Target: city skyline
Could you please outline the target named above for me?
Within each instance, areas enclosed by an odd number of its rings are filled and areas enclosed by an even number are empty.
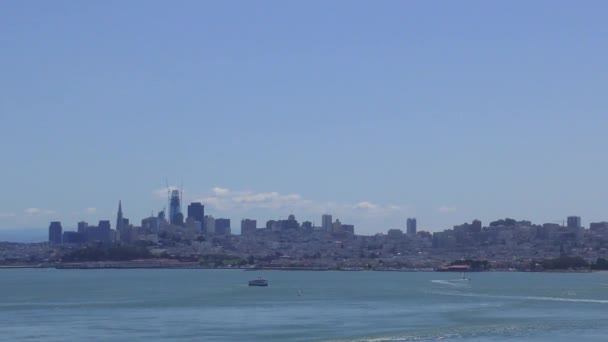
[[[425,234],[443,233],[457,227],[476,227],[475,230],[480,230],[485,225],[478,219],[472,219],[472,226],[467,222],[457,224],[435,231],[417,229],[417,219],[413,217],[407,217],[405,227],[387,227],[385,231],[380,231],[373,233],[355,231],[354,225],[341,222],[339,218],[327,212],[321,215],[320,224],[315,224],[315,220],[306,219],[298,221],[293,213],[289,214],[287,218],[270,219],[257,225],[258,219],[242,218],[239,230],[237,220],[230,217],[215,217],[211,215],[205,215],[205,205],[200,202],[190,202],[187,206],[187,215],[182,214],[183,191],[167,187],[169,215],[165,207],[156,214],[152,212],[150,216],[141,218],[141,225],[130,223],[129,218],[124,217],[122,209],[122,200],[119,200],[116,216],[115,237],[108,232],[111,226],[107,226],[108,239],[119,241],[130,241],[128,232],[131,228],[142,229],[140,228],[150,229],[150,225],[158,227],[163,220],[165,226],[194,228],[194,230],[204,235],[247,235],[254,234],[259,230],[283,231],[296,228],[310,231],[315,229],[321,232],[343,232],[342,227],[350,227],[346,230],[349,234],[368,236],[376,234],[385,234],[398,231],[412,237],[421,232]],[[570,215],[560,221],[536,222],[525,219],[519,221],[510,217],[496,218],[489,225],[510,220],[514,222],[526,222],[530,225],[573,228],[582,229],[586,228],[582,223],[582,217]],[[71,234],[76,232],[84,234],[87,226],[91,227],[87,221],[78,221],[77,230],[68,228],[62,231]],[[51,221],[48,229],[49,241],[57,241],[57,233],[51,233],[56,226],[62,227],[61,221]],[[607,226],[608,221],[589,222],[589,229],[596,229]],[[99,225],[111,225],[110,220],[100,220]],[[289,224],[285,226],[282,224],[274,225],[281,222],[290,222],[296,225]],[[216,228],[216,222],[220,223],[221,228]],[[175,214],[180,214],[179,219],[175,219]],[[211,221],[213,227],[207,226]],[[59,232],[59,242],[62,236]],[[152,219],[155,223],[150,222]]]
[[[369,235],[384,233],[390,229],[400,229],[407,232],[408,220],[413,219],[415,228],[418,217],[407,206],[389,205],[380,205],[366,201],[349,204],[341,204],[333,202],[318,203],[305,199],[296,194],[283,195],[275,192],[267,193],[258,193],[250,191],[233,191],[226,188],[215,187],[204,196],[191,195],[176,198],[175,196],[183,192],[173,185],[152,191],[157,207],[140,216],[135,213],[126,216],[135,218],[135,226],[145,217],[154,216],[163,210],[169,222],[171,217],[171,207],[182,216],[183,223],[188,216],[183,214],[191,204],[200,203],[205,207],[205,215],[231,219],[235,223],[243,219],[252,219],[262,223],[271,220],[287,219],[291,214],[296,214],[300,221],[311,221],[316,227],[324,227],[323,217],[328,215],[330,220],[341,219],[355,225],[358,234]],[[38,227],[9,227],[5,229],[0,228],[0,238],[4,230],[17,235],[20,228],[25,228],[25,233],[33,233],[33,229],[41,233],[45,232],[49,221],[61,221],[65,229],[75,230],[79,221],[92,222],[107,220],[117,222],[113,228],[118,227],[118,219],[114,220],[116,216],[117,210],[99,210],[95,207],[89,207],[80,212],[70,212],[65,215],[53,210],[34,208],[28,208],[23,211],[24,216],[35,217],[43,223]],[[439,232],[452,227],[452,226],[479,219],[483,222],[489,222],[504,217],[529,220],[538,224],[565,222],[566,218],[572,216],[581,217],[580,213],[567,213],[546,220],[508,215],[497,217],[486,217],[480,215],[438,227],[431,227],[423,222],[418,231]],[[437,210],[438,214],[449,216],[455,212],[456,208],[442,207]],[[604,222],[605,218],[583,220],[583,226],[592,222]],[[394,225],[383,224],[388,216],[392,216]],[[120,219],[123,215],[121,199],[118,203]],[[267,212],[279,213],[275,216],[259,214]],[[365,222],[363,226],[357,225],[361,222]]]
[[[262,221],[284,217],[293,211],[309,219],[330,211],[369,234],[403,226],[407,217],[419,218],[419,229],[435,231],[477,218],[485,222],[500,217],[526,218],[538,222],[557,221],[568,215],[582,216],[586,222],[601,221],[607,216],[605,176],[608,172],[604,136],[608,121],[606,96],[608,48],[605,43],[607,3],[591,1],[584,7],[561,1],[540,1],[526,4],[475,2],[475,7],[449,3],[439,5],[421,1],[369,3],[353,1],[298,3],[274,2],[233,4],[187,1],[169,7],[157,2],[93,3],[56,2],[36,5],[16,1],[0,3],[0,40],[4,49],[0,57],[0,154],[3,159],[3,194],[0,198],[0,234],[9,230],[44,229],[52,219],[68,222],[113,218],[117,198],[128,204],[130,217],[143,217],[162,208],[166,194],[164,179],[183,184],[186,202],[204,198],[211,214],[237,219],[250,217]]]

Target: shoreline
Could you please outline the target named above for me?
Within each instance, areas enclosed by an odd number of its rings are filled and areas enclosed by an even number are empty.
[[[90,270],[107,269],[192,269],[211,270],[215,269],[220,270],[238,270],[250,272],[255,271],[323,271],[358,272],[426,272],[449,273],[461,273],[454,271],[438,271],[435,269],[426,268],[408,269],[401,269],[381,268],[371,269],[355,267],[343,268],[321,267],[292,267],[288,266],[282,267],[278,266],[274,267],[212,267],[206,266],[193,262],[129,262],[109,262],[94,262],[72,263],[48,264],[22,265],[0,265],[0,270],[19,269],[57,269],[61,270],[74,269]],[[608,274],[608,270],[525,270],[502,269],[498,270],[474,271],[468,271],[468,273],[502,272],[507,273],[515,272],[524,273],[587,273]]]

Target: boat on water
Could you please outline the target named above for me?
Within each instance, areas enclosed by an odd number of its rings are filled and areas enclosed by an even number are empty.
[[[443,266],[439,267],[434,271],[441,272],[464,272],[469,271],[471,270],[470,266],[466,265],[452,265],[448,266]]]
[[[248,283],[249,286],[269,286],[268,281],[260,277],[260,278],[252,280],[251,279]]]

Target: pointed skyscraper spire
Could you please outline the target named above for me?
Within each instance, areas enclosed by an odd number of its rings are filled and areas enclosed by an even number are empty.
[[[116,230],[119,231],[121,230],[123,222],[123,215],[122,211],[121,200],[119,200],[119,204],[118,209],[116,226]]]

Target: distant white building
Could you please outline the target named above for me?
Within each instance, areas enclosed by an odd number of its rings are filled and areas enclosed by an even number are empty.
[[[215,221],[214,217],[210,215],[206,215],[205,218],[205,225],[207,233],[212,234],[216,233],[215,232]]]

